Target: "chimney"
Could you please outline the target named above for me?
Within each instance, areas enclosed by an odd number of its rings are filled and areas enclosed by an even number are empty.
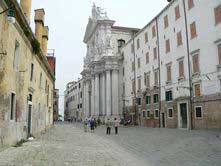
[[[48,43],[49,30],[48,26],[44,26],[43,28],[42,41],[42,46],[43,54],[46,56],[47,55]]]
[[[25,16],[29,24],[30,24],[31,10],[31,5],[32,1],[31,3],[32,0],[20,0],[20,5]]]
[[[45,14],[44,9],[36,9],[35,12],[35,19],[34,17],[35,25],[35,35],[40,44],[40,45],[42,49],[42,39],[44,27],[44,18]]]

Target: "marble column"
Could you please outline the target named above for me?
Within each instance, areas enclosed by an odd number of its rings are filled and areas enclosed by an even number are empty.
[[[99,93],[100,88],[99,81],[99,74],[96,74],[95,77],[95,115],[98,116],[99,116],[99,112],[100,98],[99,94],[100,92]]]
[[[106,71],[106,116],[110,116],[111,114],[111,107],[112,109],[111,102],[111,75],[110,71]]]
[[[91,86],[91,115],[94,116],[95,114],[95,79],[96,78],[92,77],[91,84],[92,88]]]
[[[101,107],[103,116],[106,116],[106,95],[105,97],[106,93],[106,87],[105,89],[106,85],[105,78],[105,73],[103,73],[102,76],[102,91],[101,95],[102,103],[102,109]]]
[[[90,110],[89,105],[89,96],[90,98],[89,94],[90,96],[89,89],[89,83],[87,80],[85,88],[85,116],[88,117],[89,117],[89,108]]]
[[[119,85],[118,78],[118,70],[113,70],[112,73],[112,115],[114,116],[118,116],[119,114],[119,110],[118,112],[119,108],[119,94],[118,89]]]

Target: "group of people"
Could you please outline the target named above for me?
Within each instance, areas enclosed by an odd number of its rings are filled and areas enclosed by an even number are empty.
[[[87,132],[89,127],[91,131],[93,133],[96,127],[100,125],[101,125],[101,121],[98,117],[98,119],[95,118],[87,119],[87,117],[83,123],[84,127],[84,131]],[[118,118],[114,118],[114,121],[112,121],[109,117],[105,123],[106,127],[106,134],[109,135],[111,134],[111,129],[113,126],[115,130],[115,134],[118,134],[118,128],[120,124],[120,122],[116,119]]]

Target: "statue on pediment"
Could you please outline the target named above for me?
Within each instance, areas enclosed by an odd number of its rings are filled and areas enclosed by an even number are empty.
[[[100,7],[96,7],[95,3],[94,5],[93,3],[92,12],[92,19],[96,20],[100,20],[109,19],[106,12],[104,12],[104,9]]]

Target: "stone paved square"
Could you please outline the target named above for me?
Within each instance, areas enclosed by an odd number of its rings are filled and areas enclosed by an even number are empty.
[[[119,135],[114,135],[113,130],[111,135],[105,135],[105,127],[102,126],[97,128],[94,133],[84,132],[81,124],[56,124],[50,131],[31,142],[26,142],[23,146],[18,148],[12,147],[0,151],[0,166],[59,166],[63,165],[78,166],[159,166],[220,166],[221,160],[221,131],[191,131],[172,129],[146,128],[138,127],[121,127],[119,130]]]

